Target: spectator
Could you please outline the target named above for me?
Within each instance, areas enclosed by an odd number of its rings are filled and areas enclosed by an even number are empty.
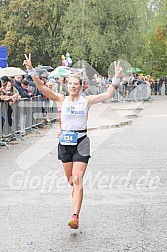
[[[22,136],[26,135],[26,129],[25,131],[26,127],[27,113],[27,108],[24,103],[24,100],[23,100],[20,107],[20,129],[21,127],[20,133]],[[32,93],[29,87],[29,82],[25,79],[21,81],[19,90],[20,90],[21,99],[22,98],[30,98],[32,97]]]
[[[21,81],[23,80],[23,76],[16,76],[14,77],[14,85],[16,88],[19,89],[21,85]],[[18,91],[19,91],[19,90]]]
[[[165,78],[164,76],[165,89],[165,95],[167,95],[167,75]]]
[[[91,86],[96,86],[96,88],[98,84],[97,81],[97,74],[94,74],[94,75],[91,81]]]
[[[163,77],[160,77],[159,81],[158,79],[157,88],[157,94],[160,95],[161,95],[161,91],[163,82],[164,81]]]
[[[27,92],[25,88],[24,89],[22,85],[21,84],[21,83],[23,79],[23,76],[15,76],[14,81],[14,87],[18,90],[19,94],[21,97],[22,98],[29,98],[30,96]]]
[[[8,103],[7,106],[8,123],[11,128],[12,124],[12,114],[13,110],[12,107],[13,103],[17,102],[19,99],[20,98],[18,93],[17,92],[14,88],[12,84],[12,79],[10,82],[10,80],[7,76],[3,76],[1,79],[2,84],[1,93],[1,101],[4,101]]]
[[[29,98],[32,96],[32,93],[30,89],[29,82],[28,81],[24,79],[23,81],[22,79],[21,85],[23,89],[24,89],[28,96],[26,97]],[[25,96],[21,97],[23,96],[20,97],[25,98]]]
[[[57,83],[54,81],[56,80],[52,81],[48,81],[46,84],[46,86],[50,88],[53,92],[57,93]],[[49,112],[53,112],[53,110],[54,102],[51,100],[47,99],[49,102],[49,108],[51,111]]]
[[[46,85],[47,81],[47,79],[41,76],[39,76],[40,81],[41,80],[44,85]],[[38,90],[38,95],[41,95],[45,100],[45,97],[40,90],[36,89]]]
[[[54,81],[53,81],[51,80],[47,82],[46,85],[47,86],[54,92],[58,92],[57,89],[57,84],[54,79]]]
[[[27,74],[26,79],[29,83],[30,89],[32,92],[32,96],[36,96],[40,95],[43,96],[43,94],[37,89],[35,84],[34,81],[33,81],[31,76],[29,74],[28,76]],[[45,79],[42,75],[40,78],[41,79]]]
[[[21,97],[20,96],[18,91],[13,85],[12,79],[9,81],[8,81],[5,91],[7,96],[9,97],[9,104],[11,105],[16,102],[20,100]]]
[[[8,76],[2,76],[1,79],[1,86],[4,82],[4,85],[6,83],[7,85],[7,83],[10,79],[9,80]]]
[[[26,92],[30,92],[31,94],[31,96],[37,96],[38,95],[38,91],[37,88],[31,85],[30,84],[28,80],[24,79],[21,84],[21,85],[25,90]]]
[[[68,95],[68,89],[66,79],[65,77],[59,77],[59,79],[57,83],[58,85],[57,89],[59,93],[66,95]]]
[[[0,103],[2,101],[3,93],[4,88],[3,88],[1,84],[1,79],[0,81]],[[3,127],[5,122],[5,118],[3,114],[0,115],[1,117],[2,125],[2,129],[3,131]]]
[[[2,76],[1,79],[1,91],[4,91],[4,93],[8,82],[9,81],[11,80],[6,76]]]

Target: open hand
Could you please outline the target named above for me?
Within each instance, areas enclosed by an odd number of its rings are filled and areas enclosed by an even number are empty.
[[[27,70],[31,70],[32,68],[31,54],[32,53],[29,53],[29,57],[25,54],[24,53],[25,59],[23,62],[23,65],[25,65],[27,69]]]

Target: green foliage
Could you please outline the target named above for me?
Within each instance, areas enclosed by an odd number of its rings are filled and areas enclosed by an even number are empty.
[[[150,46],[148,52],[147,60],[149,63],[148,67],[155,77],[166,76],[167,76],[167,2],[165,1],[161,1],[160,3],[158,0],[157,4],[159,3],[159,11],[156,15],[154,21],[154,31],[150,34],[149,45]]]
[[[101,73],[107,75],[108,68],[111,63],[118,58],[126,60],[134,67],[138,67],[142,69],[144,73],[152,73],[156,75],[166,74],[166,58],[167,42],[166,38],[167,12],[165,6],[167,0],[124,0],[120,1],[102,0],[31,0],[0,0],[1,9],[0,10],[0,45],[8,46],[9,56],[9,66],[22,66],[22,62],[24,53],[32,53],[34,65],[43,64],[56,66],[61,64],[61,55],[70,52],[74,63],[80,60],[85,60]],[[159,30],[164,34],[163,38],[159,39],[158,34]]]
[[[133,0],[117,2],[108,0],[99,1],[101,0],[93,1],[82,1],[77,0],[70,4],[68,14],[67,12],[62,20],[62,25],[64,28],[62,34],[62,39],[63,39],[61,48],[71,52],[74,60],[82,59],[86,60],[100,71],[106,74],[110,63],[119,58],[129,61],[133,64],[134,54],[137,58],[136,49],[137,43],[139,49],[142,43],[138,43],[141,32],[135,33],[138,28],[139,23],[134,10],[136,6]],[[69,13],[73,13],[73,15],[69,15]]]

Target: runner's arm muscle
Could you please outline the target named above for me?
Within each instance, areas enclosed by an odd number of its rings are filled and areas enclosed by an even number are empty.
[[[106,100],[110,98],[117,88],[117,86],[113,84],[111,85],[110,85],[107,91],[101,94],[95,95],[91,95],[87,97],[86,96],[87,101],[89,104],[90,105],[105,101]]]
[[[40,80],[38,76],[32,76],[32,78],[37,88],[41,91],[43,95],[47,97],[49,99],[55,101],[63,101],[64,99],[64,95],[63,95],[59,93],[53,92],[50,88],[43,84],[41,80]]]

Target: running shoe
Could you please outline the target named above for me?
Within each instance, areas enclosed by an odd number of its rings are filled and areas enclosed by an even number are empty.
[[[73,214],[69,223],[68,222],[68,226],[72,227],[70,228],[73,229],[78,229],[79,222],[79,218],[78,215]]]

